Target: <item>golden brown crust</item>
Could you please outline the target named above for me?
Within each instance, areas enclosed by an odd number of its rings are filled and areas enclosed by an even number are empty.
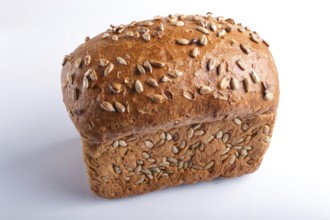
[[[207,16],[174,17],[132,23],[131,25],[115,27],[85,42],[70,55],[66,57],[62,72],[62,85],[65,104],[78,131],[91,142],[98,142],[111,138],[118,138],[132,134],[145,134],[159,130],[182,126],[199,122],[207,122],[246,115],[257,115],[276,111],[279,94],[277,72],[271,55],[264,41],[255,33],[240,25],[234,24],[232,19],[223,20]],[[107,102],[113,111],[102,109],[102,102]],[[135,86],[137,79],[142,87],[143,91],[137,91]],[[152,79],[158,85],[151,84]]]

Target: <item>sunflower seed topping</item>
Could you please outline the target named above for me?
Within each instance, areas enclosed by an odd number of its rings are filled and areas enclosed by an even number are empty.
[[[119,140],[119,146],[125,147],[126,145],[127,147],[127,143],[123,140]]]
[[[145,61],[143,65],[145,69],[149,71],[151,74],[152,72],[152,67],[149,61]]]
[[[207,35],[209,34],[209,30],[201,26],[197,26],[196,30],[204,34],[208,34]]]
[[[207,37],[204,35],[203,34],[199,40],[199,44],[203,46],[207,45],[208,41]]]
[[[222,140],[225,144],[229,139],[229,137],[230,137],[228,133],[224,133],[226,134],[223,134]]]
[[[117,111],[121,113],[125,112],[126,109],[125,109],[124,105],[123,105],[120,103],[116,101],[114,104],[116,109],[117,109]]]
[[[180,26],[180,27],[185,25],[186,24],[182,21],[177,21],[172,23],[174,24],[172,25],[179,26]]]
[[[171,70],[167,73],[170,77],[174,78],[181,77],[183,74],[184,73],[178,70]]]
[[[109,38],[110,37],[109,33],[105,33],[102,35],[102,39]]]
[[[250,85],[250,80],[248,78],[244,78],[243,81],[243,85],[246,92],[249,92],[250,91],[251,83]]]
[[[86,55],[84,58],[84,63],[87,67],[91,62],[91,56],[90,55]]]
[[[171,81],[171,79],[165,75],[165,76],[162,77],[160,81],[164,83],[167,82]]]
[[[81,58],[77,58],[74,62],[74,66],[75,68],[79,68],[81,66],[82,60]]]
[[[225,77],[220,81],[220,84],[219,85],[221,89],[226,89],[228,87],[230,80]]]
[[[268,101],[271,101],[274,97],[273,93],[268,90],[265,90],[264,95],[264,99]]]
[[[246,68],[246,66],[243,61],[239,59],[239,60],[236,61],[237,66],[242,70],[244,71]]]
[[[153,102],[158,103],[163,103],[165,100],[163,96],[162,95],[154,94],[155,95],[151,95],[150,98]]]
[[[248,123],[247,125],[246,123],[242,125],[242,129],[243,131],[247,131],[249,128]]]
[[[251,33],[250,36],[250,40],[256,43],[260,43],[260,39],[258,38],[256,34]]]
[[[142,81],[136,80],[135,85],[135,89],[138,93],[143,92],[143,86],[141,82]]]
[[[164,27],[163,23],[160,23],[160,25],[158,29],[161,31],[164,31]]]
[[[256,72],[254,72],[256,71],[252,69],[251,73],[250,74],[251,78],[254,83],[259,83],[260,81],[260,80]]]
[[[218,75],[224,75],[226,70],[226,61],[222,61],[217,67],[217,71]]]
[[[161,68],[165,66],[165,63],[158,61],[151,60],[149,61],[152,66],[156,67]]]
[[[233,77],[231,77],[230,84],[231,89],[234,90],[239,89],[239,83],[237,79]]]
[[[151,37],[149,33],[147,32],[146,32],[142,34],[142,38],[146,41],[150,41]]]
[[[221,37],[225,35],[226,31],[225,30],[221,30],[217,33],[217,37]]]
[[[83,88],[84,90],[88,88],[89,87],[89,83],[88,78],[84,76],[83,79]]]
[[[210,24],[210,28],[214,33],[217,29],[217,27],[215,23],[213,22],[211,22]]]
[[[209,162],[204,166],[204,169],[207,170],[213,167],[215,163],[213,160]]]
[[[229,159],[229,164],[233,164],[235,162],[236,156],[235,155],[231,155]]]
[[[201,86],[199,90],[200,94],[204,95],[209,93],[213,91],[209,86],[204,86],[206,85],[202,86]]]
[[[172,147],[172,152],[175,154],[177,154],[179,151],[177,147],[175,146]]]
[[[240,44],[240,47],[242,51],[246,54],[249,54],[250,52],[250,51],[247,47],[242,44]]]
[[[105,59],[100,59],[100,66],[104,67],[108,65],[109,61]]]
[[[194,100],[195,98],[195,94],[187,90],[183,90],[183,95],[186,99],[190,100]]]
[[[200,53],[198,47],[196,47],[192,49],[190,55],[192,56],[190,57],[196,58]]]
[[[112,35],[111,39],[114,41],[118,41],[119,37],[116,35]]]
[[[219,130],[215,135],[216,140],[217,139],[221,139],[223,135],[223,131],[221,130]]]
[[[121,92],[122,85],[119,83],[112,83],[109,87],[109,89],[112,93],[117,94]]]
[[[107,102],[102,102],[100,106],[105,110],[109,112],[114,112],[115,110],[115,109],[111,103]]]
[[[211,58],[211,59],[208,60],[207,65],[207,69],[208,71],[212,71],[215,67],[216,65],[215,60]]]
[[[237,125],[241,125],[242,122],[241,121],[239,118],[236,118],[232,121]]]
[[[151,141],[147,140],[144,142],[145,147],[149,148],[149,149],[153,147],[154,145]]]
[[[155,88],[156,87],[158,87],[158,84],[156,80],[152,78],[148,78],[146,82],[147,82],[148,85]]]
[[[116,59],[118,64],[125,65],[127,65],[127,63],[125,59],[121,57],[117,57]]]
[[[180,38],[182,39],[177,39],[176,42],[177,44],[182,45],[186,45],[190,44],[190,41],[186,39]]]
[[[106,76],[110,74],[114,68],[114,64],[113,63],[109,63],[107,67],[105,69],[103,75]]]
[[[265,134],[269,134],[270,130],[270,127],[268,125],[264,125],[263,130],[264,135]]]

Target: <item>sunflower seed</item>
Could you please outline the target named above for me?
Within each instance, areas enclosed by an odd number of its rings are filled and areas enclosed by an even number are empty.
[[[88,88],[89,87],[89,83],[88,78],[84,76],[83,79],[83,88],[84,90]]]
[[[234,90],[239,89],[239,84],[237,79],[233,77],[231,77],[230,84],[231,89]]]
[[[197,130],[194,132],[194,136],[200,136],[206,133],[204,132],[206,131],[201,130]]]
[[[115,110],[112,104],[108,102],[102,102],[100,106],[105,110],[110,112],[114,112]]]
[[[235,146],[233,147],[232,148],[232,149],[237,150],[241,150],[243,148],[240,146]]]
[[[260,81],[258,76],[256,72],[252,69],[251,74],[250,72],[250,76],[253,82],[255,83],[259,83]]]
[[[201,128],[202,124],[200,123],[196,124],[194,124],[191,128],[194,130],[196,130],[200,128]]]
[[[143,65],[145,69],[149,71],[151,74],[152,72],[152,67],[149,61],[145,61]]]
[[[101,38],[103,39],[108,38],[110,37],[109,33],[104,33]]]
[[[121,57],[117,57],[116,59],[118,64],[125,65],[127,65],[127,61]]]
[[[203,168],[203,167],[199,165],[193,164],[192,167],[192,169],[198,170],[202,170]]]
[[[208,139],[207,138],[206,143],[210,143],[215,137],[212,135],[210,135]]]
[[[267,135],[263,140],[264,142],[269,143],[270,143],[271,139],[270,136]]]
[[[211,59],[208,60],[207,65],[207,69],[208,71],[212,71],[215,67],[216,65],[215,60],[211,58]]]
[[[208,41],[207,37],[204,35],[203,34],[199,40],[199,44],[203,46],[207,45]]]
[[[219,85],[221,89],[225,89],[229,86],[230,80],[225,77],[220,81],[220,84]]]
[[[269,101],[273,100],[274,96],[272,92],[268,90],[265,90],[264,95],[264,99],[268,101]]]
[[[160,23],[160,25],[158,29],[161,31],[164,31],[164,27],[163,23]]]
[[[242,51],[246,54],[249,54],[250,52],[250,51],[247,47],[242,44],[240,44],[240,47]]]
[[[190,55],[192,56],[190,57],[196,58],[200,53],[198,47],[196,47],[192,49]]]
[[[100,59],[100,66],[104,67],[108,65],[109,61],[106,59]]]
[[[186,145],[186,141],[184,140],[182,141],[181,142],[179,146],[180,149],[181,147],[181,149],[185,147]]]
[[[194,100],[195,98],[195,94],[187,90],[183,90],[183,95],[186,99],[190,100]]]
[[[158,15],[156,16],[154,16],[154,20],[161,20],[162,18],[162,16]]]
[[[250,36],[250,40],[256,43],[260,43],[260,39],[258,38],[256,34],[251,33]]]
[[[223,131],[221,130],[219,130],[215,135],[216,139],[221,139],[223,135]]]
[[[240,155],[243,157],[247,156],[248,155],[248,151],[245,149],[243,149],[240,151]]]
[[[182,169],[183,167],[184,162],[181,160],[178,162],[178,169]]]
[[[149,61],[151,65],[156,67],[161,68],[165,66],[165,63],[158,61],[151,60]]]
[[[84,58],[84,63],[87,67],[91,62],[91,56],[90,55],[86,55]]]
[[[138,185],[144,182],[145,178],[146,177],[142,177],[133,184]]]
[[[220,75],[224,75],[226,70],[226,63],[227,62],[223,61],[217,66],[217,74]]]
[[[220,161],[222,161],[228,158],[228,155],[221,155],[220,157]]]
[[[181,77],[183,74],[184,73],[178,70],[171,70],[167,73],[170,77],[174,78]]]
[[[142,167],[139,163],[134,170],[135,173],[140,173],[142,169]]]
[[[208,29],[205,28],[201,26],[197,26],[196,30],[204,34],[207,34],[208,36],[209,32]]]
[[[225,133],[222,138],[222,140],[225,144],[229,139],[229,137],[230,137],[228,133]]]
[[[145,141],[144,142],[145,147],[150,148],[152,148],[154,145],[151,141],[147,140]]]
[[[75,73],[68,71],[66,75],[67,81],[71,84],[73,84],[73,79],[72,75]]]
[[[200,26],[205,27],[203,28],[207,28],[207,22],[204,20],[200,20],[199,22]]]
[[[152,26],[154,23],[151,21],[141,21],[143,22],[139,22],[136,24],[143,26]]]
[[[109,182],[109,180],[107,176],[102,176],[100,177],[102,182],[107,183]]]
[[[200,94],[204,95],[209,93],[213,91],[209,86],[204,86],[206,85],[202,86],[201,86],[199,90]]]
[[[214,22],[210,22],[210,28],[214,33],[217,29],[217,27],[215,23]]]
[[[178,161],[176,158],[170,157],[166,159],[168,160],[167,161],[171,163],[177,163]]]
[[[158,84],[156,80],[152,78],[148,78],[146,82],[147,82],[148,85],[155,88],[158,87]]]
[[[232,121],[237,125],[241,125],[242,122],[241,121],[239,118],[236,118]]]
[[[176,26],[180,26],[180,27],[185,25],[186,24],[182,21],[178,21],[171,23]]]
[[[221,30],[217,33],[217,37],[221,37],[225,35],[226,31],[225,30]]]
[[[250,90],[250,86],[251,88],[250,84],[250,80],[248,78],[244,78],[243,81],[243,85],[246,92],[249,92]]]
[[[105,69],[103,75],[106,76],[110,74],[114,68],[114,67],[113,63],[109,63],[107,67]]]
[[[166,133],[164,132],[162,132],[159,137],[161,140],[165,140],[166,138]]]
[[[135,85],[135,89],[138,93],[143,92],[143,87],[142,83],[138,80],[136,80]]]
[[[235,162],[236,156],[235,155],[231,155],[229,159],[229,164],[233,164]]]
[[[114,147],[118,147],[119,145],[119,141],[117,140],[115,140],[112,145]]]
[[[188,139],[192,138],[193,134],[194,134],[194,130],[191,128],[189,128],[187,132],[187,137]]]
[[[114,104],[116,109],[117,109],[117,111],[121,113],[125,112],[126,109],[125,109],[124,105],[123,105],[120,103],[116,101]]]
[[[85,72],[84,76],[87,77],[89,77],[92,81],[96,81],[97,79],[97,75],[95,70],[93,69],[89,69]]]
[[[270,130],[270,127],[268,125],[264,125],[263,130],[264,135],[265,134],[269,134]]]
[[[145,159],[147,159],[151,156],[146,152],[142,152],[142,157]]]
[[[154,94],[155,95],[151,95],[150,98],[153,102],[158,103],[163,103],[165,100],[163,96],[162,95]]]
[[[116,35],[112,35],[111,39],[114,41],[118,41],[119,37]]]
[[[81,58],[77,58],[74,62],[74,66],[75,68],[79,68],[81,66],[82,60]]]
[[[239,59],[239,60],[236,61],[237,66],[242,70],[245,70],[246,68],[246,66],[243,61]]]
[[[242,129],[243,131],[247,131],[249,128],[248,123],[247,125],[246,123],[242,125]]]
[[[193,17],[192,15],[192,20],[197,21],[203,20],[203,18],[202,17],[198,15],[194,15]]]
[[[179,151],[177,147],[175,146],[172,147],[172,152],[175,154],[177,154]]]
[[[209,162],[204,166],[205,171],[206,170],[207,170],[211,168],[215,165],[215,163],[213,160]]]
[[[120,167],[116,165],[113,165],[113,169],[115,172],[116,173],[120,174],[122,172]]]
[[[113,94],[117,94],[121,92],[121,87],[123,86],[119,83],[112,83],[109,87],[110,92],[115,93]]]
[[[226,147],[221,154],[222,155],[223,155],[229,152],[230,150],[230,148],[228,147]]]
[[[161,80],[160,81],[165,83],[166,82],[172,81],[171,80],[171,79],[165,75],[166,76],[161,77]]]
[[[186,39],[182,39],[184,38],[180,39],[177,39],[176,42],[177,44],[182,45],[186,45],[190,44],[190,41]]]
[[[164,167],[168,167],[169,166],[169,162],[163,162],[165,161],[161,162],[160,161],[159,166]]]
[[[146,32],[142,34],[142,38],[146,41],[150,41],[151,37],[149,33],[147,32]]]

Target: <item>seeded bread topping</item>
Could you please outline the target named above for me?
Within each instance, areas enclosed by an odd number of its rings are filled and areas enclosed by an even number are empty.
[[[221,176],[235,176],[254,171],[260,164],[263,154],[269,143],[278,103],[279,92],[277,71],[267,42],[257,33],[231,19],[226,19],[209,14],[202,16],[170,15],[166,17],[157,16],[152,20],[132,22],[128,25],[112,26],[108,30],[92,38],[87,37],[84,42],[72,53],[64,58],[61,78],[64,101],[68,112],[83,140],[85,160],[88,167],[92,189],[100,195],[111,198],[150,191],[167,186],[196,181],[179,175],[171,182],[157,182],[154,175],[169,176],[177,172],[166,168],[172,165],[187,169],[212,171],[213,175],[200,177],[206,180]],[[126,185],[133,177],[135,186],[145,183],[151,184],[149,189],[142,190],[134,187],[129,190]],[[245,146],[235,146],[227,140],[241,140],[250,137]],[[202,161],[193,159],[196,149],[209,155],[208,159],[198,156]],[[213,150],[208,149],[207,144],[219,139],[222,141],[214,145]],[[220,165],[225,162],[233,166],[230,172]],[[219,152],[219,158],[210,155],[210,151]],[[180,148],[182,141],[191,144],[185,150],[186,144]],[[120,159],[126,157],[134,158],[130,162]],[[139,151],[140,145],[145,146],[144,150]],[[251,138],[254,142],[254,146],[249,145]],[[104,167],[98,164],[97,160],[102,161]],[[196,143],[189,142],[194,136]],[[104,165],[112,167],[110,172]],[[160,134],[159,141],[153,140]],[[266,136],[257,132],[263,130]],[[182,155],[177,159],[172,155]],[[111,187],[118,189],[116,194]],[[234,169],[237,164],[242,168]],[[216,132],[214,126],[220,126]],[[126,182],[121,184],[118,178]],[[185,139],[181,137],[185,131]],[[169,148],[169,152],[161,147]],[[144,166],[152,166],[152,170]],[[198,126],[206,128],[200,130]]]

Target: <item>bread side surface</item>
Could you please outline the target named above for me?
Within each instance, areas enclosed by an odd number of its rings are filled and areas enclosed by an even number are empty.
[[[161,130],[166,130],[196,123],[200,123],[231,119],[244,116],[256,116],[276,112],[279,94],[277,71],[267,44],[258,34],[243,26],[235,23],[233,19],[226,19],[209,16],[182,16],[157,17],[153,19],[110,28],[105,32],[93,38],[89,39],[64,59],[61,77],[64,103],[73,122],[81,135],[92,147],[107,140],[114,140],[131,135],[143,135]]]

